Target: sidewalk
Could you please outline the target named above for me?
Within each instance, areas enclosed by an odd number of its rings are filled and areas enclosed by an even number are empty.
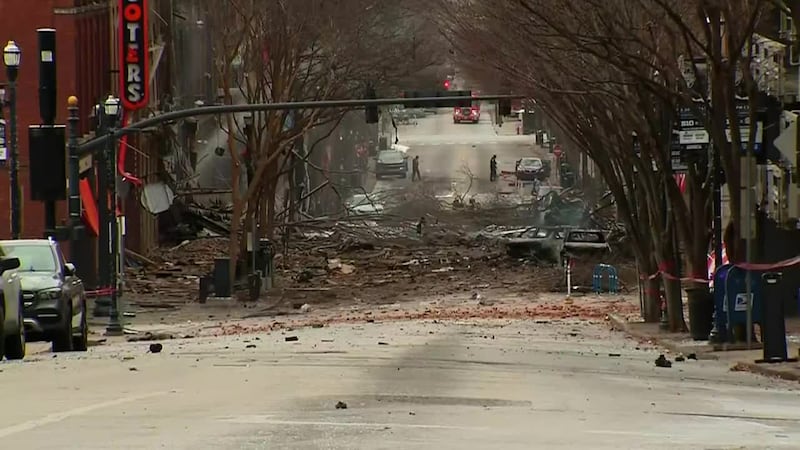
[[[742,345],[729,346],[725,344],[713,346],[706,341],[695,341],[690,338],[688,333],[672,333],[659,330],[657,323],[646,323],[639,321],[629,321],[616,314],[608,314],[612,329],[623,332],[636,339],[649,342],[664,348],[674,356],[695,354],[697,359],[714,360],[729,364],[732,371],[744,371],[791,381],[800,381],[800,362],[774,363],[758,363],[754,362],[763,357],[763,352],[760,348],[760,344],[753,344],[754,349],[748,350]],[[800,349],[797,344],[788,343],[788,354],[790,358],[797,357]]]
[[[502,122],[503,120],[502,126],[500,126],[495,122],[493,117],[492,123],[493,129],[496,135],[501,136],[511,136],[522,135],[521,125],[522,127],[522,121],[516,118],[503,117]],[[532,141],[534,140],[534,135],[529,135]],[[518,133],[517,127],[520,128]]]

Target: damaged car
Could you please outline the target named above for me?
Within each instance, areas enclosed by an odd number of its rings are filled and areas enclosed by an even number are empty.
[[[562,260],[566,258],[573,259],[596,259],[598,263],[604,258],[608,257],[611,253],[611,249],[608,243],[605,231],[597,229],[571,229],[564,232],[563,244],[561,254]]]

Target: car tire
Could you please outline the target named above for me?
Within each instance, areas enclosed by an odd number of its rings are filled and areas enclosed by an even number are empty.
[[[8,360],[20,360],[25,357],[26,349],[26,343],[24,331],[23,318],[20,310],[18,321],[18,330],[14,335],[5,337],[5,355]]]
[[[86,308],[84,303],[82,307],[81,315],[80,330],[79,335],[72,337],[72,346],[74,351],[87,351],[88,347],[88,324]]]
[[[72,313],[70,309],[67,316],[68,317],[66,326],[62,329],[57,331],[52,338],[52,352],[54,353],[67,352],[72,351],[72,346],[73,342],[72,337]]]

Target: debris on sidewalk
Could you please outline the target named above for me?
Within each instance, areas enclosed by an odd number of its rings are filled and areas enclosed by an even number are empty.
[[[170,333],[160,332],[147,332],[142,335],[133,335],[128,337],[127,340],[129,342],[157,341],[164,340],[168,340],[175,339],[174,335]]]
[[[160,353],[163,349],[163,345],[159,343],[153,343],[149,345],[149,352],[152,353]]]
[[[342,401],[338,401],[335,405],[335,409],[347,409],[348,407],[346,403]]]
[[[662,353],[655,361],[655,365],[658,367],[663,368],[671,368],[672,366],[672,362],[667,359]]]

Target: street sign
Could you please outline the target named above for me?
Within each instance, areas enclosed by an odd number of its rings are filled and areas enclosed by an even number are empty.
[[[558,144],[557,143],[554,147],[554,148],[553,152],[556,158],[560,158],[562,151],[561,146]]]
[[[119,25],[118,29],[120,74],[120,95],[123,107],[127,110],[132,111],[140,109],[147,105],[149,93],[149,51],[148,20],[149,8],[147,0],[119,0]]]

